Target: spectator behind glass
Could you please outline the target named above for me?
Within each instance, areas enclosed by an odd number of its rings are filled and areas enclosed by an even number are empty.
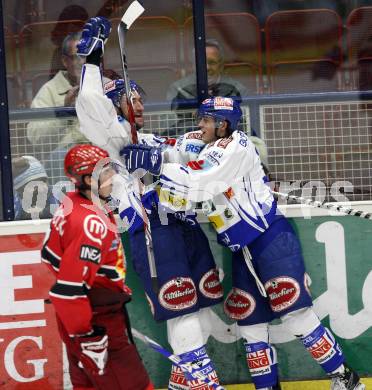
[[[52,57],[50,73],[52,78],[59,70],[64,70],[65,68],[62,60],[63,56],[63,49],[62,51],[64,37],[80,28],[76,23],[67,23],[66,21],[78,20],[85,21],[89,16],[86,10],[82,7],[78,5],[72,4],[64,8],[60,14],[57,22],[54,29],[51,32],[51,40],[56,46]]]
[[[247,96],[250,92],[243,84],[227,75],[224,72],[224,52],[222,47],[216,39],[208,39],[206,42],[206,55],[208,78],[208,96],[220,96],[229,97],[236,96],[240,98]],[[190,99],[196,99],[197,95],[196,74],[194,73],[171,84],[167,92],[167,101],[171,101],[171,109],[178,109],[185,108],[181,100]]]
[[[42,219],[51,217],[50,206],[58,203],[56,199],[53,197],[51,189],[48,185],[48,176],[42,164],[35,158],[31,156],[23,156],[12,159],[13,184],[14,188],[14,203],[15,219],[19,220],[30,219]]]
[[[70,119],[48,119],[44,120],[30,121],[27,127],[27,136],[29,140],[35,147],[42,157],[42,161],[49,177],[54,183],[64,177],[63,168],[63,160],[67,150],[74,144],[88,142],[79,131],[78,122]],[[62,46],[62,62],[65,69],[58,71],[56,75],[42,86],[32,101],[31,108],[62,107],[73,107],[78,93],[81,69],[83,62],[76,54],[76,45],[80,38],[81,32],[75,32],[67,36],[64,40]]]
[[[82,22],[86,21],[89,17],[87,10],[78,4],[70,4],[65,7],[58,16],[58,20],[54,28],[51,32],[51,40],[56,46],[56,47],[53,53],[50,69],[51,78],[60,70],[66,69],[65,68],[62,62],[62,45],[63,39],[68,34],[78,30],[82,27],[82,24],[77,23],[76,21],[80,21]],[[106,0],[97,12],[96,16],[102,16],[109,18],[113,16],[112,14],[116,12],[119,14],[122,13],[122,8],[128,0]],[[49,7],[53,7],[51,4]]]

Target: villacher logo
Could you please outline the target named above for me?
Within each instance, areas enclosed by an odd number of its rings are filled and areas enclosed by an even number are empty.
[[[170,280],[166,284],[161,287],[159,294],[159,301],[162,306],[167,309],[172,310],[181,310],[189,308],[195,305],[197,301],[197,297],[196,290],[195,286],[191,278],[185,278],[181,277],[179,278]]]
[[[225,301],[224,306],[225,313],[231,318],[234,319],[239,320],[247,318],[248,316],[252,314],[256,306],[256,302],[253,296],[246,292],[235,287],[229,294]]]
[[[223,288],[221,283],[220,283],[218,271],[217,269],[213,269],[204,274],[200,281],[199,285],[199,289],[203,295],[204,295],[209,298],[216,299],[221,298],[223,295]]]
[[[298,299],[300,295],[300,287],[298,283],[294,278],[288,277],[283,276],[272,279],[265,283],[265,290],[267,291],[270,301],[271,309],[276,312],[284,310],[293,305]]]

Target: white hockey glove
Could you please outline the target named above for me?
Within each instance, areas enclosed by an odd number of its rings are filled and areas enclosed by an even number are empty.
[[[86,336],[76,337],[74,339],[81,351],[81,354],[79,360],[79,366],[94,375],[103,375],[108,358],[108,337],[104,327],[94,326],[94,332]]]

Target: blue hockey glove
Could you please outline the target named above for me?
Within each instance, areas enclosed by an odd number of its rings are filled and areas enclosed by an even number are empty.
[[[129,172],[132,173],[138,169],[143,169],[147,171],[156,176],[160,174],[162,166],[162,158],[161,149],[156,147],[149,147],[151,146],[133,144],[125,147],[120,151],[120,155],[124,158],[126,166]]]
[[[104,45],[108,38],[111,31],[111,25],[110,21],[103,17],[97,16],[99,17],[90,18],[84,26],[82,33],[81,39],[77,45],[77,54],[81,56],[89,56],[93,51],[101,49],[103,56],[104,49]]]

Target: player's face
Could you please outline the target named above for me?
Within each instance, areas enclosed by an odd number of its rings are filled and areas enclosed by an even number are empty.
[[[135,119],[135,124],[136,122],[137,129],[141,129],[144,125],[144,117],[143,119],[144,107],[142,97],[141,98],[140,94],[136,91],[133,92],[133,97],[132,101]],[[128,109],[125,96],[123,96],[120,103],[121,109],[125,117],[128,118]]]
[[[226,136],[227,123],[224,121],[217,123],[213,117],[205,116],[199,118],[198,126],[202,133],[202,139],[204,143],[208,144]]]
[[[199,128],[202,132],[202,139],[204,143],[208,144],[217,140],[217,139],[215,131],[215,120],[211,117],[210,117],[205,116],[200,118],[198,125]]]

